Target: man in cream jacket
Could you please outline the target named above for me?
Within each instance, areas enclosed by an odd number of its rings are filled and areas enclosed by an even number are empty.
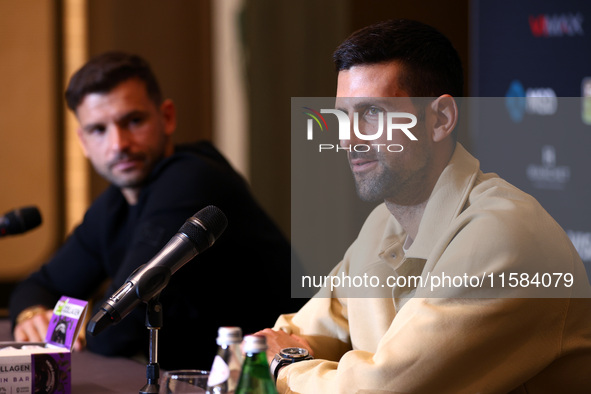
[[[483,174],[478,161],[456,142],[455,130],[459,112],[455,98],[464,92],[460,59],[447,39],[431,27],[412,21],[401,20],[384,22],[359,30],[338,47],[334,57],[338,73],[336,108],[352,116],[358,113],[360,127],[370,127],[380,113],[404,112],[417,114],[418,124],[412,130],[418,141],[411,141],[401,133],[388,142],[405,146],[402,152],[349,150],[348,157],[358,193],[363,200],[384,202],[370,214],[353,244],[330,275],[360,276],[369,274],[385,278],[421,278],[425,282],[394,281],[404,285],[372,289],[324,288],[297,313],[280,317],[273,329],[262,330],[269,344],[268,357],[270,362],[282,348],[295,347],[307,349],[315,359],[281,366],[275,371],[279,393],[591,393],[591,303],[588,278],[584,266],[566,234],[536,200],[493,174]],[[534,286],[534,278],[556,278],[561,274],[556,287]],[[363,142],[353,132],[350,140],[341,140],[343,149]],[[441,286],[433,287],[435,277]]]

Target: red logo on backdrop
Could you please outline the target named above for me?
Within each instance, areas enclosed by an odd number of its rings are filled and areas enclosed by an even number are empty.
[[[534,37],[547,37],[584,36],[583,23],[584,16],[580,13],[572,14],[562,14],[546,15],[542,14],[537,16],[529,15],[529,23],[531,32]]]

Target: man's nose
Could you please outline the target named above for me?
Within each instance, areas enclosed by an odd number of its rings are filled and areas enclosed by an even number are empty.
[[[111,129],[109,133],[109,141],[111,149],[116,151],[120,151],[125,150],[129,146],[130,140],[130,135],[129,130],[123,127],[116,125],[114,125]]]

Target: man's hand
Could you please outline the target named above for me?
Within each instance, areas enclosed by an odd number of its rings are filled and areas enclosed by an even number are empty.
[[[307,349],[310,355],[314,355],[309,343],[305,339],[294,334],[288,334],[282,330],[276,331],[268,328],[256,333],[266,337],[268,349],[266,353],[269,364],[270,364],[276,354],[282,349],[290,347],[298,347]]]
[[[22,342],[44,342],[47,332],[49,323],[53,313],[53,310],[44,308],[38,311],[30,317],[22,320],[15,326],[14,333],[15,341]],[[85,347],[85,337],[84,332],[85,326],[84,324],[73,346],[73,351],[82,351]]]
[[[14,330],[14,337],[16,341],[23,342],[44,342],[50,320],[53,312],[53,310],[44,309],[40,310],[35,312],[31,317],[25,318],[19,321]]]

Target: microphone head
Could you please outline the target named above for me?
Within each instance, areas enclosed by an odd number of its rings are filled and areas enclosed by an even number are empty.
[[[19,234],[30,230],[40,225],[42,220],[40,212],[36,206],[29,206],[27,207],[19,208],[7,213],[5,216],[6,225],[4,230],[8,234]]]
[[[93,336],[97,335],[112,324],[114,321],[114,319],[105,309],[101,308],[93,317],[87,324],[87,332]]]
[[[219,237],[227,227],[227,219],[224,213],[218,208],[215,206],[211,205],[202,209],[186,221],[179,231],[188,237],[188,238],[196,247],[199,253],[211,246]]]

